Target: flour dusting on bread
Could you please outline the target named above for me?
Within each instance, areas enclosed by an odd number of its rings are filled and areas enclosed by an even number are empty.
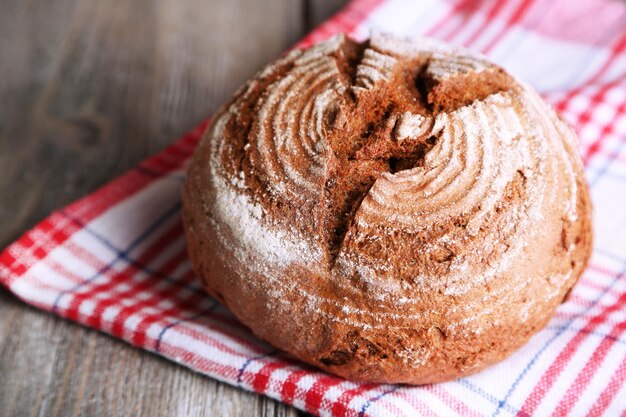
[[[263,339],[307,362],[344,377],[366,381],[421,384],[446,380],[475,372],[509,355],[545,324],[586,267],[591,249],[591,207],[574,133],[533,89],[479,55],[429,39],[406,39],[375,33],[369,40],[358,44],[341,34],[306,50],[290,52],[254,76],[217,115],[194,154],[184,191],[184,219],[191,261],[206,290],[228,306],[239,319]]]

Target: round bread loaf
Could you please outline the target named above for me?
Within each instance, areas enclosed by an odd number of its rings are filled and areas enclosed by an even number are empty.
[[[375,33],[368,41],[359,44],[341,35],[304,50],[295,50],[270,65],[245,84],[217,115],[198,146],[189,168],[184,191],[184,222],[192,265],[208,292],[225,305],[259,337],[303,361],[349,379],[375,382],[425,384],[460,377],[495,363],[517,349],[546,324],[584,270],[590,255],[592,238],[589,197],[574,132],[534,90],[480,56],[427,39],[407,40]]]

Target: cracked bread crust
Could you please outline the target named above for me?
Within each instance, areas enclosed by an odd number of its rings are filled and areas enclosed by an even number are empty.
[[[232,100],[217,114],[193,156],[185,185],[183,215],[191,262],[207,291],[224,304],[259,337],[305,362],[352,380],[375,382],[421,384],[447,380],[473,373],[506,357],[543,327],[582,273],[591,253],[591,207],[574,133],[534,91],[482,57],[428,39],[408,40],[376,33],[362,44],[340,35],[305,50],[295,50],[264,69],[238,91]]]

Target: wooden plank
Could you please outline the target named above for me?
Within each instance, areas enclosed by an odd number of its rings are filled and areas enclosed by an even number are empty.
[[[340,1],[320,0],[303,7],[305,1],[279,0],[264,3],[254,0],[162,2],[143,0],[61,0],[39,1],[4,0],[0,17],[0,238],[1,248],[50,212],[95,189],[169,143],[219,107],[241,83],[303,35],[307,24],[314,25],[337,9]],[[225,385],[101,334],[28,307],[0,289],[0,416],[108,416],[147,415],[286,416],[305,415],[275,401]]]
[[[313,29],[343,8],[348,3],[344,0],[304,0],[303,5],[304,25],[307,32]]]

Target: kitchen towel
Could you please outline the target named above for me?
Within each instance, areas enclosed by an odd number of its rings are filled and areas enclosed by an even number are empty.
[[[189,267],[180,216],[180,191],[187,161],[208,122],[202,124],[156,156],[79,201],[56,211],[0,254],[0,282],[22,300],[37,307],[104,332],[214,378],[324,416],[376,416],[457,415],[482,416],[539,415],[617,415],[626,412],[626,2],[618,0],[482,0],[356,0],[305,38],[298,46],[305,46],[343,31],[358,39],[365,38],[373,29],[411,37],[424,35],[459,44],[483,53],[515,75],[533,85],[577,130],[594,206],[595,250],[590,265],[567,302],[559,307],[550,324],[508,359],[475,375],[446,383],[420,387],[355,383],[322,372],[292,360],[256,338],[225,309],[202,291]]]

